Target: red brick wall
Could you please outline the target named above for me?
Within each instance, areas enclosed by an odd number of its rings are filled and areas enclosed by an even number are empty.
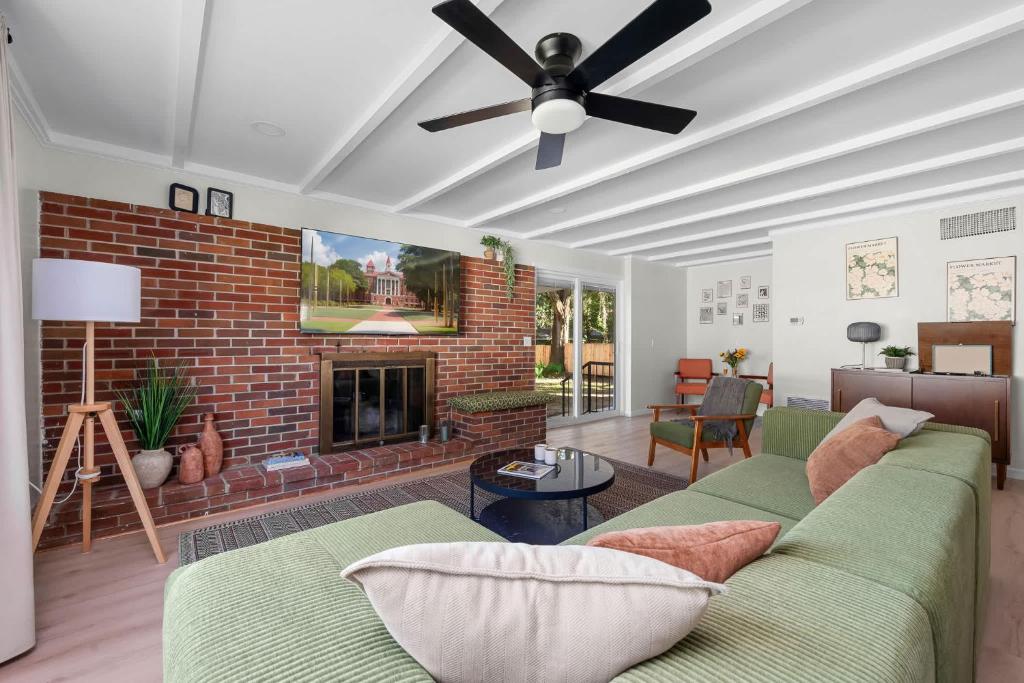
[[[507,299],[499,263],[462,257],[462,334],[458,337],[401,338],[309,335],[298,333],[300,230],[46,192],[40,194],[40,256],[92,260],[136,266],[142,270],[142,320],[139,324],[97,325],[97,401],[114,400],[112,388],[128,384],[149,357],[188,360],[200,388],[198,404],[184,415],[167,448],[191,441],[200,429],[200,413],[214,411],[225,443],[225,467],[244,468],[275,452],[299,449],[315,453],[318,443],[318,352],[353,350],[396,351],[429,349],[438,353],[437,380],[438,417],[448,416],[446,400],[451,395],[489,390],[534,388],[534,349],[522,346],[522,336],[534,334],[534,269],[518,266],[515,298]],[[79,401],[83,326],[46,321],[42,327],[42,407],[46,445],[43,452],[44,471],[48,471],[64,420],[66,404]],[[46,536],[73,538],[80,512],[74,497],[58,514]],[[120,485],[108,445],[98,436],[97,461],[105,475],[98,488]],[[138,448],[127,422],[118,414],[130,451]],[[74,457],[64,479],[72,481]],[[161,504],[160,496],[150,493],[151,504]],[[124,527],[128,520],[121,519],[112,526]]]

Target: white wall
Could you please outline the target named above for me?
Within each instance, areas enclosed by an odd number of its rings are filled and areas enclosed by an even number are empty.
[[[629,376],[624,401],[626,414],[633,415],[643,413],[647,404],[674,402],[674,372],[678,358],[685,356],[685,344],[687,325],[685,310],[687,295],[685,271],[676,267],[657,264],[630,257],[626,262],[626,274],[624,288],[627,314],[623,324],[627,333]]]
[[[864,220],[807,231],[794,231],[775,235],[773,246],[774,273],[773,318],[777,404],[784,405],[788,395],[828,399],[830,394],[830,368],[860,362],[860,346],[846,340],[846,325],[856,321],[870,321],[882,324],[882,340],[868,346],[869,360],[886,344],[908,345],[917,350],[917,322],[946,321],[946,261],[1013,255],[1017,256],[1017,319],[1024,314],[1019,298],[1024,294],[1024,236],[1020,227],[1013,231],[943,241],[939,240],[939,220],[943,217],[1016,205],[1018,221],[1024,218],[1024,195],[1007,199],[967,204]],[[845,243],[894,236],[899,240],[899,297],[884,299],[847,301],[845,295]],[[1014,437],[1013,465],[1024,475],[1024,349],[1024,337],[1016,325],[1014,335],[1014,373],[1012,430]],[[801,315],[806,321],[801,327],[788,324],[788,317]]]
[[[771,321],[774,314],[772,283],[772,258],[766,257],[744,261],[693,266],[686,269],[687,294],[686,305],[686,356],[692,358],[712,358],[717,371],[722,367],[718,354],[723,351],[742,346],[748,348],[749,356],[739,367],[741,373],[765,375],[773,358],[773,330]],[[715,314],[713,324],[700,324],[698,316],[700,307],[708,306],[715,308],[722,300],[728,304],[728,313],[724,315]],[[754,323],[752,319],[753,303],[769,303],[769,323]],[[731,279],[734,293],[727,299],[718,299],[717,294],[717,282]],[[701,302],[703,289],[714,289],[714,299],[709,305]],[[757,288],[761,285],[769,285],[769,299],[757,299]],[[748,294],[748,304],[744,309],[736,306],[738,294]],[[749,290],[740,289],[741,276],[751,276],[751,285]],[[733,313],[743,313],[743,325],[733,325]]]

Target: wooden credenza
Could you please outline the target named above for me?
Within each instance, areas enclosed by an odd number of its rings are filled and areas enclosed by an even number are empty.
[[[992,461],[997,467],[997,488],[1003,489],[1011,454],[1009,420],[1010,413],[1011,378],[1007,376],[959,376],[922,373],[897,373],[864,371],[853,369],[833,369],[831,377],[831,406],[834,411],[847,412],[861,400],[872,397],[887,405],[917,409],[934,414],[936,422],[980,428],[991,436]]]

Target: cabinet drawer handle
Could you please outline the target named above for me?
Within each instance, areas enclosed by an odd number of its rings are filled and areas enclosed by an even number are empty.
[[[835,407],[835,411],[842,412],[842,390],[838,389],[837,406]]]
[[[1000,417],[999,408],[1000,404],[999,400],[994,400],[994,441],[999,442],[999,435]]]

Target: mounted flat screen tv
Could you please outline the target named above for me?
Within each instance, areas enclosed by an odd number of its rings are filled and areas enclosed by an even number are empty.
[[[456,252],[312,229],[302,228],[302,247],[300,315],[300,331],[306,333],[368,335],[457,335],[459,331],[460,254]]]

